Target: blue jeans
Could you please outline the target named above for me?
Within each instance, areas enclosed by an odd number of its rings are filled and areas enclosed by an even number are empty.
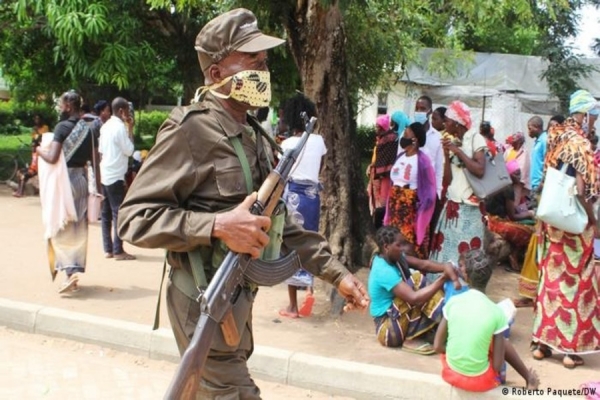
[[[105,253],[118,254],[124,253],[123,244],[117,233],[117,224],[118,210],[124,199],[125,195],[125,189],[124,180],[120,180],[108,186],[102,184],[103,192],[105,198],[102,204],[102,216],[101,214],[102,227],[103,245]]]

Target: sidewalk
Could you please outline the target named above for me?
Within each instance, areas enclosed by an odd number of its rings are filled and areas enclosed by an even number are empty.
[[[125,262],[103,259],[99,225],[90,226],[88,270],[81,278],[81,291],[71,296],[58,296],[57,291],[59,283],[50,281],[42,235],[39,200],[34,197],[14,200],[5,187],[0,186],[0,237],[5,263],[0,272],[0,297],[26,304],[19,304],[3,301],[4,306],[0,311],[0,324],[15,328],[16,321],[20,321],[22,329],[84,340],[92,340],[105,346],[119,347],[157,357],[175,360],[176,356],[164,303],[161,312],[161,332],[152,334],[150,327],[153,321],[164,252],[127,247],[127,251],[138,256],[138,260]],[[350,313],[335,321],[327,313],[328,306],[324,287],[317,285],[315,310],[313,317],[294,320],[282,319],[276,312],[287,303],[287,290],[283,284],[273,288],[261,288],[254,310],[255,341],[258,347],[251,360],[254,375],[299,386],[317,388],[321,384],[327,393],[350,394],[358,398],[428,398],[409,391],[422,389],[441,390],[440,398],[451,398],[450,387],[439,379],[439,360],[435,357],[423,357],[381,347],[375,340],[372,320],[367,314]],[[585,356],[586,365],[573,371],[564,370],[558,359],[542,362],[532,360],[527,350],[532,319],[530,310],[520,310],[511,337],[527,364],[535,367],[542,381],[542,387],[569,389],[598,377],[600,361],[598,356]],[[492,297],[499,299],[512,296],[516,293],[516,276],[499,269],[494,272]],[[508,375],[509,385],[521,386],[524,382],[509,368]],[[151,351],[150,343],[162,346]],[[366,270],[359,274],[366,282]]]

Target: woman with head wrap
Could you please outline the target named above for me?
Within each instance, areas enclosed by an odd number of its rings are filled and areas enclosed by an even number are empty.
[[[384,225],[391,225],[399,229],[406,240],[414,246],[418,258],[426,259],[428,255],[429,233],[429,225],[435,208],[436,192],[435,172],[428,156],[421,150],[426,142],[426,131],[424,125],[416,122],[405,129],[400,141],[401,152],[394,164],[391,171],[392,188],[390,192],[384,221]]]
[[[486,241],[486,252],[496,262],[507,256],[511,265],[505,268],[510,272],[520,272],[520,262],[524,257],[525,250],[534,231],[532,224],[526,225],[520,222],[526,220],[533,220],[535,213],[527,209],[522,209],[517,207],[515,187],[520,184],[521,177],[521,173],[518,161],[513,159],[507,163],[507,170],[514,184],[497,194],[488,198],[485,202],[487,227],[492,234],[493,238],[490,242]],[[508,254],[499,254],[498,250],[502,248],[504,243],[508,244]]]
[[[458,260],[460,254],[470,250],[482,248],[482,239],[484,231],[483,216],[480,207],[480,200],[474,196],[473,191],[465,175],[465,169],[478,177],[482,177],[485,170],[485,152],[487,148],[485,140],[477,131],[471,130],[472,122],[470,110],[467,105],[459,101],[454,101],[449,106],[446,112],[445,126],[448,134],[452,135],[455,139],[444,138],[442,143],[445,157],[444,185],[448,187],[447,194],[447,201],[441,214],[432,240],[431,259],[441,262]]]
[[[391,129],[399,136],[397,137],[402,137],[405,129],[409,126],[411,122],[409,117],[402,111],[395,111],[391,117]],[[402,151],[400,147],[398,149],[398,154]]]
[[[521,132],[517,132],[506,139],[507,149],[504,154],[504,158],[507,163],[515,159],[518,164],[520,172],[520,182],[518,182],[514,185],[515,193],[515,201],[517,206],[523,205],[526,201],[526,197],[528,197],[531,189],[530,180],[530,163],[531,157],[525,145],[525,135]]]
[[[546,157],[546,167],[560,168],[567,163],[567,174],[576,178],[577,184],[577,198],[586,210],[589,223],[586,229],[580,234],[572,234],[545,223],[541,224],[538,254],[542,255],[539,264],[541,274],[539,283],[534,317],[533,338],[539,345],[533,352],[533,358],[541,359],[552,356],[552,350],[564,354],[563,365],[569,369],[583,364],[582,354],[600,353],[600,309],[598,281],[594,274],[593,239],[597,235],[596,218],[592,209],[592,202],[597,194],[596,185],[597,180],[592,149],[584,128],[589,119],[590,113],[594,113],[597,102],[589,92],[579,90],[570,97],[570,117],[565,122],[550,129],[548,133],[548,149]]]
[[[398,136],[396,132],[391,129],[391,117],[387,115],[380,115],[376,120],[376,143],[373,154],[372,162],[368,169],[369,177],[368,191],[370,208],[376,230],[382,226],[385,210],[386,203],[391,185],[390,172],[396,158],[398,145]]]

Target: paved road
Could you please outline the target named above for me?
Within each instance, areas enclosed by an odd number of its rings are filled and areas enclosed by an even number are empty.
[[[75,400],[112,399],[162,399],[176,366],[172,363],[153,360],[91,345],[39,335],[28,334],[0,328],[0,399],[14,400],[37,399],[68,399]],[[274,399],[296,400],[307,399],[319,400],[330,399],[344,400],[349,398],[333,396],[317,392],[269,382],[257,381],[265,400]]]

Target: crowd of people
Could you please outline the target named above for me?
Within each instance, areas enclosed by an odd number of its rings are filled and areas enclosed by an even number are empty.
[[[79,94],[69,90],[61,96],[58,103],[59,121],[52,132],[37,114],[34,120],[35,126],[32,136],[32,162],[27,170],[21,172],[19,186],[13,195],[21,198],[26,181],[39,174],[40,195],[50,271],[53,281],[59,272],[64,272],[65,278],[59,289],[60,294],[69,294],[79,290],[79,276],[86,271],[87,258],[88,222],[101,222],[105,257],[120,260],[134,260],[135,256],[124,251],[122,242],[116,231],[118,211],[127,189],[126,176],[139,169],[141,158],[131,164],[130,159],[134,152],[133,133],[133,119],[130,110],[130,103],[122,97],[116,97],[111,103],[101,100],[96,103],[92,111],[82,100]],[[101,194],[101,215],[92,217],[89,193]]]
[[[505,144],[497,141],[491,123],[485,120],[475,130],[469,106],[459,100],[434,110],[432,99],[424,95],[417,100],[412,123],[403,111],[376,117],[377,136],[372,161],[368,168],[370,205],[379,248],[371,263],[368,289],[371,297],[370,313],[374,320],[376,337],[382,345],[423,354],[442,353],[442,378],[453,385],[470,391],[486,391],[504,382],[500,373],[504,362],[510,363],[524,379],[528,388],[536,388],[539,383],[536,373],[525,365],[506,337],[517,307],[534,307],[530,357],[539,360],[551,357],[553,352],[561,354],[564,367],[571,369],[584,364],[583,355],[600,353],[600,275],[595,269],[594,240],[598,241],[597,209],[600,167],[594,126],[600,105],[588,91],[579,90],[570,96],[569,117],[553,116],[545,129],[541,116],[534,116],[527,123],[528,136],[535,141],[529,152],[523,132],[507,135]],[[544,192],[545,177],[549,168],[559,169],[564,166],[566,174],[576,179],[572,199],[584,208],[587,226],[582,233],[572,233],[536,218],[536,209]],[[518,294],[511,302],[515,304],[504,311],[485,296],[485,289],[494,269],[504,258],[508,258],[505,270],[518,273]],[[485,173],[491,162],[504,164],[510,179],[483,197],[476,197],[472,182],[494,179]],[[553,204],[559,209],[569,204]]]

